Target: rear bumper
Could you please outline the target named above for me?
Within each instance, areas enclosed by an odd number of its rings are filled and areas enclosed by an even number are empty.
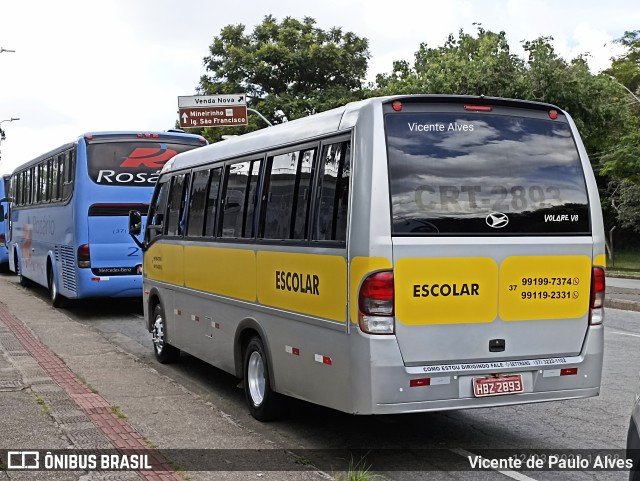
[[[499,363],[490,363],[482,369],[476,369],[475,365],[461,365],[460,370],[448,370],[433,372],[433,366],[415,367],[408,368],[404,365],[396,342],[371,343],[371,359],[376,359],[370,372],[370,386],[360,386],[358,390],[365,389],[372,393],[372,403],[367,405],[365,397],[355,397],[355,414],[383,414],[406,413],[491,407],[590,397],[599,395],[603,354],[603,326],[593,326],[589,330],[580,356],[565,358],[557,358],[555,364],[548,361],[539,366],[527,366],[523,363],[513,362],[513,367],[497,367]],[[472,388],[472,378],[498,374],[503,375],[521,373],[524,389],[523,393],[483,397],[475,397]],[[409,381],[420,379],[422,385],[411,387]]]
[[[78,269],[78,283],[77,298],[106,297],[123,298],[142,297],[142,275],[95,276],[90,269]]]

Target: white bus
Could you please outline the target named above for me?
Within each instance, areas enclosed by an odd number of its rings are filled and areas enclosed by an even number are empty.
[[[182,350],[242,379],[249,410],[260,421],[280,415],[287,395],[353,414],[387,414],[498,406],[595,396],[599,394],[603,356],[603,320],[605,248],[602,215],[593,171],[571,116],[552,105],[500,98],[430,95],[373,98],[174,156],[163,168],[154,192],[143,240],[143,297],[147,329],[152,333],[156,358],[161,362],[175,361]],[[140,234],[140,215],[130,213],[130,234]]]

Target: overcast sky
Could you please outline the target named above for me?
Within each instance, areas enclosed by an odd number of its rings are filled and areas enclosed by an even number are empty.
[[[620,51],[612,42],[626,31],[640,29],[640,7],[637,0],[397,0],[390,2],[355,0],[324,0],[313,2],[286,0],[257,1],[175,0],[32,0],[20,1],[0,0],[0,47],[16,51],[0,53],[0,121],[18,116],[19,121],[1,123],[7,138],[1,144],[0,174],[11,172],[15,167],[88,131],[105,130],[161,131],[173,127],[177,117],[177,96],[194,95],[200,76],[206,73],[202,62],[214,37],[225,25],[243,23],[249,33],[268,13],[278,18],[312,16],[322,30],[337,26],[369,39],[370,55],[368,78],[372,80],[376,74],[390,71],[394,60],[410,60],[422,41],[435,47],[443,44],[448,34],[463,30],[475,34],[474,22],[480,22],[486,30],[506,32],[511,48],[521,55],[520,41],[551,35],[557,52],[568,59],[584,53],[590,53],[589,66],[596,73],[609,65],[611,56]]]

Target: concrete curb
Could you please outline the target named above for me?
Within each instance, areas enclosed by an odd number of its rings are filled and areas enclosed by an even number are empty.
[[[623,299],[609,299],[605,298],[605,307],[615,309],[640,312],[640,302]]]

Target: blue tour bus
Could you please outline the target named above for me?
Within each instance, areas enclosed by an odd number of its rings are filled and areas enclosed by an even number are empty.
[[[128,214],[130,210],[147,210],[158,174],[163,165],[176,154],[202,146],[207,143],[203,137],[176,131],[144,133],[119,131],[86,133],[76,139],[30,161],[17,168],[10,176],[10,224],[8,236],[9,268],[18,275],[22,285],[39,284],[49,289],[52,306],[59,307],[68,299],[100,297],[136,297],[142,295],[142,252],[128,234]]]
[[[7,239],[8,217],[8,201],[7,197],[9,181],[9,175],[5,175],[0,178],[0,258],[0,271],[5,272],[8,267],[8,254]]]

